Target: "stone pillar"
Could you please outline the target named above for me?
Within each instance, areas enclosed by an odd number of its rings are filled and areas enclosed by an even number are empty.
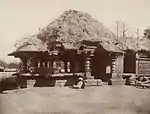
[[[140,60],[136,59],[136,73],[138,76],[139,71],[139,67],[138,69],[139,65],[139,61]]]
[[[28,59],[28,70],[31,72],[29,73],[34,73],[36,69],[36,58],[32,57]]]
[[[85,74],[86,78],[92,78],[91,73],[91,67],[90,69],[91,64],[90,57],[86,57],[85,60]]]
[[[67,71],[68,72],[70,72],[70,62],[68,62],[66,63]]]
[[[27,60],[25,59],[21,59],[22,62],[21,69],[20,68],[21,72],[26,72],[27,70]]]
[[[137,52],[136,54],[136,75],[140,74],[139,73],[139,56]]]
[[[57,66],[57,64],[55,60],[53,60],[53,68],[54,74],[58,73]]]

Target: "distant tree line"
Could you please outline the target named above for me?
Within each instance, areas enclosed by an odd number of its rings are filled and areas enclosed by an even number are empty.
[[[130,30],[129,25],[123,21],[116,21],[115,32],[117,38],[122,37],[124,38],[127,37],[139,38],[142,37],[142,35],[143,34],[143,36],[144,36],[149,39],[150,39],[150,27],[146,27],[148,28],[144,29],[143,33],[141,34],[139,33],[141,32],[139,28],[135,29],[137,30],[131,31]]]
[[[10,68],[14,68],[18,69],[20,64],[20,63],[13,62],[9,63],[6,62],[2,60],[0,60],[0,67],[8,68],[12,69]]]
[[[148,27],[148,28],[144,30],[144,36],[150,39],[150,27]]]

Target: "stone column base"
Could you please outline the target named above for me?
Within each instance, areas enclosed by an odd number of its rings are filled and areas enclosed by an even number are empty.
[[[91,72],[86,72],[85,75],[86,78],[89,79],[94,79],[94,76],[91,76]]]

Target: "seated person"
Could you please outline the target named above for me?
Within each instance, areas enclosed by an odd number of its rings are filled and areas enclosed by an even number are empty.
[[[73,88],[78,89],[84,89],[85,85],[85,83],[83,77],[79,77],[77,84],[73,85]]]

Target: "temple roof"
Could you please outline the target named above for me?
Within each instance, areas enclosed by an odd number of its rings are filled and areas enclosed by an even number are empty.
[[[116,41],[115,39],[115,35],[101,23],[94,19],[89,14],[73,10],[71,10],[64,12],[62,15],[52,22],[40,30],[37,36],[40,39],[43,41],[47,41],[52,42],[54,41],[63,42],[63,44],[66,48],[73,49],[77,49],[76,45],[80,43],[84,40],[87,40],[92,42],[97,41],[101,42],[101,44],[106,51],[120,52],[121,50],[115,45]]]
[[[20,51],[33,52],[41,52],[48,51],[48,45],[50,45],[54,42],[58,42],[62,44],[64,47],[64,49],[69,49],[78,50],[80,47],[83,41],[96,42],[98,42],[106,51],[111,52],[123,52],[127,50],[139,51],[143,50],[148,51],[150,51],[150,40],[149,40],[145,38],[139,39],[138,37],[137,39],[129,37],[117,39],[113,32],[112,32],[101,23],[98,21],[92,18],[92,16],[86,13],[81,12],[73,10],[69,10],[67,11],[66,11],[56,19],[49,24],[43,28],[40,29],[38,33],[34,35],[30,35],[25,37],[16,44],[17,49],[16,52]]]

